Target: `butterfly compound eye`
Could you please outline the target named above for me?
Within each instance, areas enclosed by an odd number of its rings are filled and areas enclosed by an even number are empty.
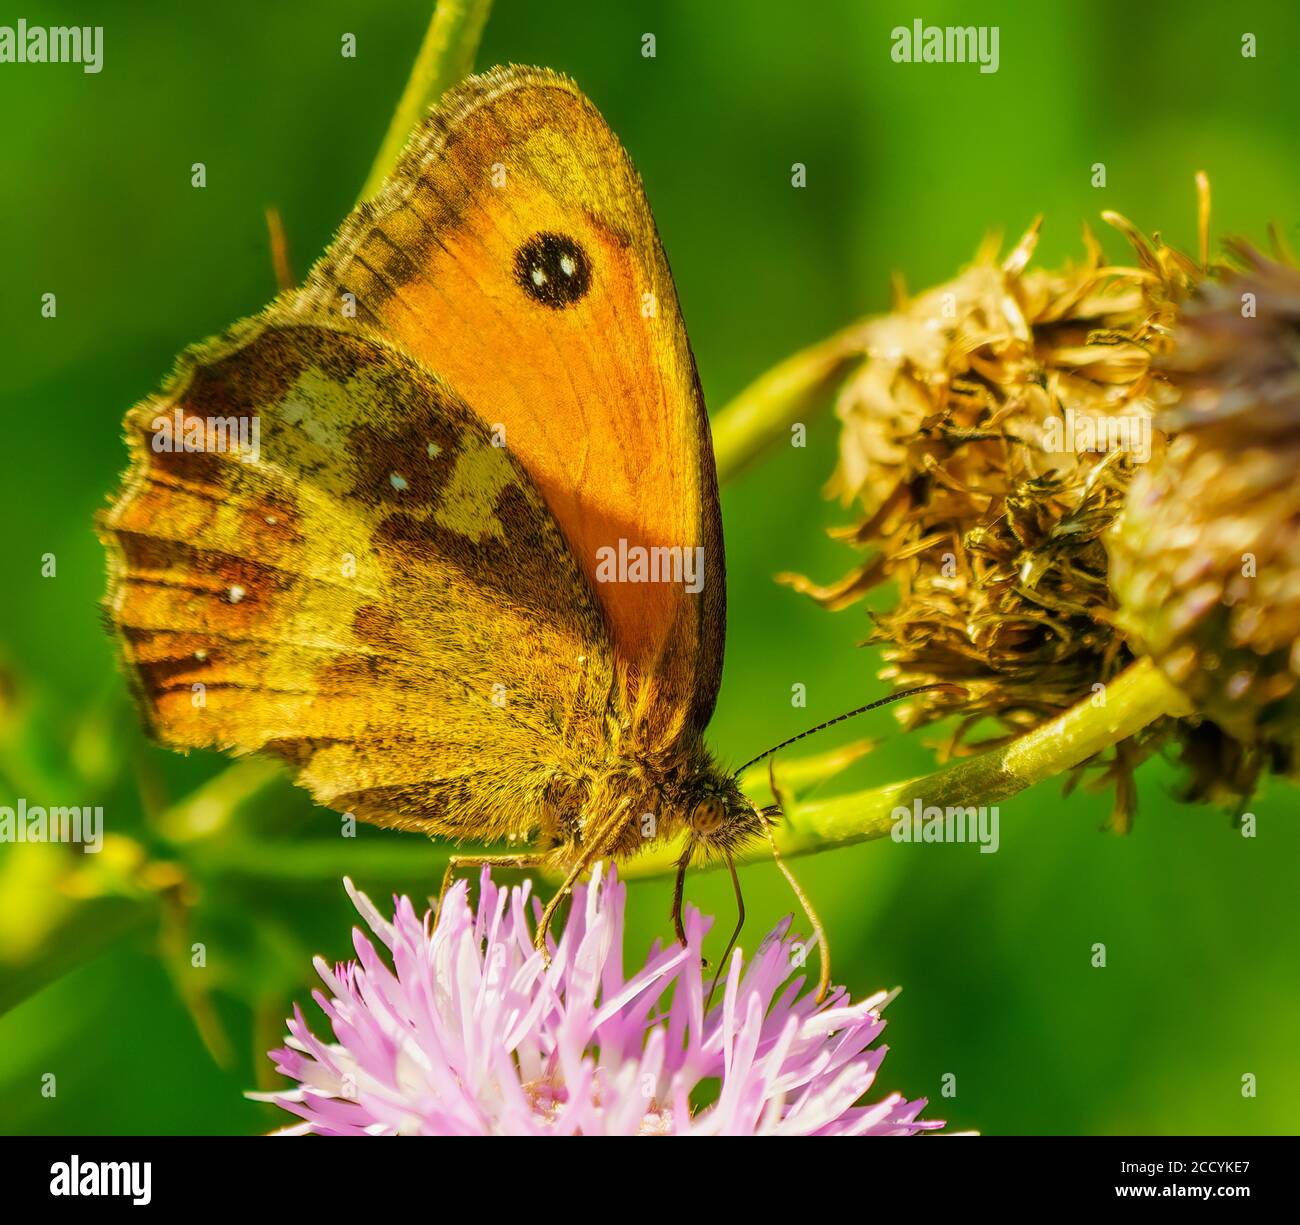
[[[706,835],[715,833],[723,822],[725,811],[721,798],[711,796],[698,801],[691,814],[690,823],[696,833]]]
[[[581,245],[569,236],[543,231],[535,235],[521,246],[515,255],[515,275],[523,290],[537,302],[554,309],[562,309],[584,298],[590,285],[591,269],[589,258]]]

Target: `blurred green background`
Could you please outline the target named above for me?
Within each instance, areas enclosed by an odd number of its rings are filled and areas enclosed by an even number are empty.
[[[100,856],[0,845],[0,1128],[7,1132],[258,1132],[285,1120],[240,1093],[273,1083],[265,1058],[292,998],[306,999],[312,954],[348,956],[351,913],[338,882],[340,856],[372,895],[436,890],[436,849],[411,836],[368,829],[344,844],[335,818],[282,781],[240,806],[218,801],[146,819],[226,768],[215,755],[180,757],[149,746],[139,732],[98,613],[105,561],[90,524],[123,466],[122,412],[156,387],[181,347],[259,309],[274,291],[263,209],[280,207],[299,276],[328,240],[362,183],[428,19],[429,3],[48,4],[31,0],[22,10],[30,24],[103,24],[106,60],[99,76],[70,65],[0,65],[0,317],[4,479],[0,483],[0,800],[102,803],[115,843]],[[785,354],[887,304],[894,269],[916,289],[953,275],[989,228],[1015,238],[1039,211],[1047,217],[1039,259],[1052,264],[1080,253],[1079,226],[1108,207],[1188,248],[1195,243],[1194,171],[1211,175],[1215,233],[1262,237],[1274,220],[1298,247],[1300,97],[1293,82],[1300,13],[1294,4],[954,3],[534,3],[498,0],[478,62],[542,63],[571,73],[603,111],[640,168],[672,263],[709,403],[715,408]],[[1109,800],[1042,786],[1002,805],[1002,850],[872,843],[801,861],[799,872],[831,931],[837,977],[858,993],[899,984],[879,1087],[932,1098],[930,1114],[988,1133],[1294,1133],[1300,1120],[1296,791],[1273,785],[1254,801],[1261,834],[1243,840],[1223,813],[1175,801],[1176,772],[1157,762],[1143,769],[1137,829],[1124,839],[1099,832]],[[846,516],[819,496],[834,463],[835,425],[823,414],[802,450],[785,448],[723,492],[731,602],[727,666],[710,740],[731,761],[883,692],[862,609],[829,615],[770,580],[778,569],[835,577],[852,558],[823,531]],[[928,24],[1000,24],[1001,70],[893,64],[889,30],[921,16]],[[927,767],[925,735],[895,736],[886,710],[844,735],[892,735],[843,785],[885,781]],[[793,904],[774,870],[744,871],[751,943]],[[632,886],[630,951],[667,934],[668,883]],[[693,875],[688,892],[727,927],[733,914],[726,877]],[[807,188],[791,189],[791,163],[807,164]],[[207,163],[207,189],[189,185],[194,161]],[[790,707],[792,683],[807,685],[807,709]],[[1090,967],[1093,943],[1107,944],[1108,968]],[[1095,161],[1107,163],[1108,187],[1089,186]],[[1241,57],[1242,33],[1258,36],[1258,58]],[[344,32],[356,33],[357,59],[339,55]],[[207,968],[190,967],[193,942],[207,946]],[[45,292],[57,293],[57,318],[40,317]],[[642,33],[657,35],[657,57],[641,57]],[[1244,1074],[1258,1078],[1258,1097],[1242,1098]],[[42,578],[42,555],[55,554],[58,575]],[[939,1097],[944,1074],[956,1076],[956,1097]],[[135,844],[163,863],[134,864]]]

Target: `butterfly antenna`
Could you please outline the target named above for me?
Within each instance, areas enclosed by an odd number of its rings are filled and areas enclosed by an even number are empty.
[[[915,687],[887,696],[840,715],[808,729],[773,746],[742,765],[735,772],[736,776],[773,754],[807,737],[847,720],[883,706],[927,692],[946,690],[965,696],[968,692],[962,686],[941,682]]]
[[[732,881],[738,910],[737,922],[714,976],[705,1005],[705,1011],[709,1008],[720,980],[727,971],[729,959],[739,937],[745,921],[745,906],[736,868],[730,852],[724,852]]]

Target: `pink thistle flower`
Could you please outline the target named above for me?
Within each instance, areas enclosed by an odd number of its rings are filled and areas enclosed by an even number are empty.
[[[289,1134],[370,1135],[427,1134],[911,1135],[943,1123],[917,1120],[926,1103],[891,1095],[872,1105],[857,1104],[871,1087],[887,1048],[872,1046],[885,1025],[878,1012],[890,997],[884,991],[854,1005],[840,987],[819,1005],[791,973],[798,941],[788,936],[789,918],[768,935],[746,967],[739,949],[732,957],[721,999],[706,1011],[700,947],[711,922],[692,909],[686,919],[688,946],[653,947],[646,965],[627,978],[622,966],[625,888],[612,871],[603,879],[598,868],[590,885],[575,889],[569,920],[547,966],[532,942],[526,907],[531,885],[502,890],[483,872],[477,914],[471,909],[464,880],[449,890],[440,919],[418,918],[408,897],[398,898],[392,923],[346,879],[352,902],[390,954],[384,959],[361,930],[353,929],[357,961],[330,968],[320,957],[314,963],[330,994],[312,993],[333,1028],[333,1043],[317,1040],[297,1006],[284,1048],[271,1052],[279,1071],[298,1083],[294,1089],[261,1095],[303,1119]],[[721,1086],[710,1104],[692,1103],[692,1094],[706,1080]]]

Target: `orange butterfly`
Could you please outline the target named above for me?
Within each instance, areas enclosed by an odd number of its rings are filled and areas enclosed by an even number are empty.
[[[687,836],[678,868],[675,914],[678,930],[685,867],[700,856],[730,857],[767,823],[702,742],[720,682],[725,619],[725,566],[709,426],[671,275],[636,171],[606,123],[570,80],[544,70],[510,67],[467,80],[422,122],[378,197],[357,207],[305,284],[220,338],[187,351],[163,393],[135,407],[125,419],[132,460],[121,495],[99,523],[111,556],[108,604],[150,731],[168,745],[276,754],[321,803],[376,823],[456,839],[527,844],[520,855],[453,856],[448,873],[464,862],[547,866],[567,873],[536,934],[540,948],[558,902],[597,858],[632,856],[653,840]]]

